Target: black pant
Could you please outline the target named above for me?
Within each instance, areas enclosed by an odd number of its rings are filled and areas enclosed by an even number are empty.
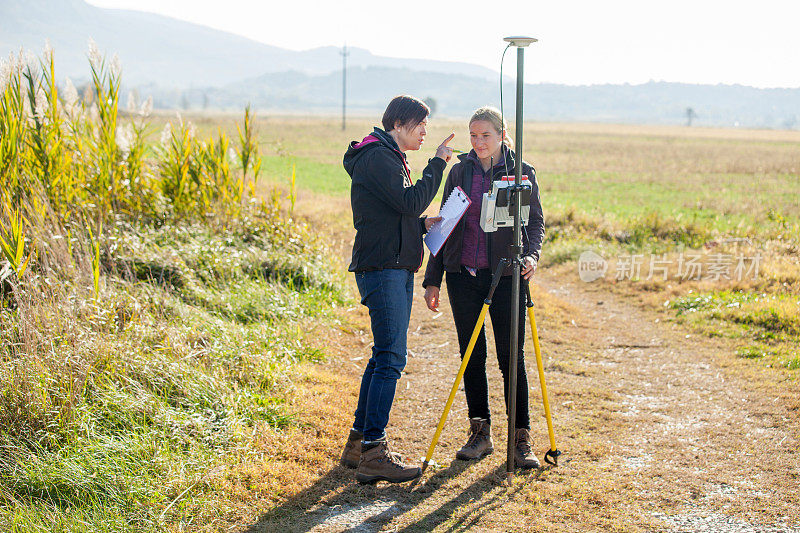
[[[475,277],[463,268],[459,273],[448,272],[446,276],[447,288],[460,346],[461,358],[465,354],[468,344],[491,285],[492,271],[485,269],[478,270]],[[511,316],[512,276],[506,276],[501,279],[493,297],[489,310],[494,333],[497,358],[504,382],[504,396],[508,412],[509,371]],[[477,417],[491,420],[488,398],[488,383],[486,371],[487,345],[484,326],[482,327],[464,374],[464,385],[470,419]],[[523,348],[525,329],[525,292],[521,282],[518,319],[519,323],[516,405],[516,427],[530,429],[528,398],[528,385],[524,361]]]

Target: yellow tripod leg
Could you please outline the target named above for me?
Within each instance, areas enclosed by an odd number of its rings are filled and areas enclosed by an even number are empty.
[[[469,343],[453,385],[448,399],[446,403],[434,436],[422,466],[423,473],[428,465],[431,459],[441,434],[460,383],[484,323],[485,317],[490,304],[484,303],[480,313]]]
[[[424,472],[431,460],[436,445],[439,439],[460,383],[481,330],[484,324],[486,314],[491,304],[494,292],[497,287],[505,268],[509,262],[507,258],[502,258],[498,264],[493,275],[490,289],[479,314],[477,321],[450,393],[432,441],[422,465],[422,472]]]
[[[554,432],[545,378],[540,345],[534,313],[532,300],[530,294],[530,288],[526,286],[528,301],[528,308],[527,310],[530,323],[541,389],[551,448],[545,455],[545,461],[550,464],[557,466],[558,457],[561,453],[556,447]]]

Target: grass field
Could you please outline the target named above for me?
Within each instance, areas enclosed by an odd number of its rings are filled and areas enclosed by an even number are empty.
[[[572,465],[520,479],[517,492],[499,487],[503,460],[495,456],[476,465],[446,461],[462,440],[459,413],[451,413],[451,440],[436,453],[446,462],[415,491],[391,487],[365,488],[352,485],[352,473],[328,464],[308,466],[302,490],[266,510],[256,531],[330,525],[330,531],[348,530],[335,520],[373,506],[372,514],[351,522],[369,530],[434,531],[640,531],[669,530],[657,517],[683,513],[682,506],[702,508],[716,498],[714,491],[749,485],[774,474],[773,486],[783,495],[792,490],[797,471],[796,454],[781,455],[796,437],[800,279],[797,194],[800,190],[800,135],[796,132],[755,132],[567,124],[537,124],[526,127],[526,158],[537,166],[547,228],[541,275],[548,285],[537,302],[553,402],[557,411],[558,438],[574,457]],[[268,118],[264,123],[264,155],[284,168],[268,179],[286,189],[292,162],[298,164],[297,186],[305,193],[302,213],[325,221],[321,231],[343,240],[340,258],[345,259],[353,236],[347,198],[349,182],[339,163],[344,146],[370,131],[371,123],[363,120],[342,133],[337,120]],[[432,429],[421,423],[435,421],[456,366],[447,356],[455,351],[451,321],[432,318],[417,296],[412,334],[415,356],[410,360],[405,392],[399,396],[390,434],[401,451],[412,450],[412,460],[426,449]],[[762,493],[719,498],[716,519],[732,514],[752,524],[777,523],[783,514],[789,531],[799,523],[788,499]],[[410,155],[411,167],[418,174],[440,139],[456,130],[455,147],[468,148],[464,124],[433,119],[424,150]],[[717,256],[759,255],[761,259],[758,277],[707,276]],[[589,248],[608,260],[608,275],[591,284],[578,281],[578,256]],[[360,335],[341,351],[339,368],[357,384],[359,359],[370,336],[364,321]],[[698,255],[704,276],[685,280],[677,270],[680,256]],[[642,256],[642,273],[616,280],[615,272],[625,257]],[[666,278],[646,276],[651,253],[670,261]],[[339,436],[348,428],[350,401],[326,417],[339,421]],[[686,520],[677,530],[726,530],[725,522],[707,524]],[[748,449],[769,430],[753,423],[761,415],[776,434],[760,444],[763,454]],[[580,295],[580,305],[564,304],[562,281]],[[394,516],[377,504],[389,501],[400,507]],[[628,311],[612,307],[611,300],[628,302]],[[758,391],[751,395],[737,384],[743,381]],[[773,470],[766,455],[782,458]],[[492,412],[501,412],[503,399],[498,398]],[[720,386],[712,392],[706,387],[717,379]],[[782,415],[766,415],[772,404]],[[332,456],[339,452],[334,431]],[[671,372],[679,359],[687,366]]]
[[[576,275],[578,255],[587,248],[598,252],[610,262],[604,282],[625,293],[637,296],[649,305],[674,308],[676,320],[692,324],[705,333],[741,339],[743,355],[766,364],[797,368],[796,332],[800,326],[800,199],[800,132],[720,130],[661,127],[567,124],[530,124],[524,131],[525,156],[536,168],[547,226],[542,265],[564,265],[566,274]],[[294,163],[297,167],[297,187],[325,195],[346,196],[349,192],[349,179],[339,163],[346,143],[371,131],[372,122],[355,119],[344,133],[335,119],[268,119],[262,122],[264,156],[270,182],[285,188]],[[457,134],[453,146],[469,150],[466,123],[433,119],[422,151],[408,154],[412,170],[420,172],[438,143],[452,130]],[[735,261],[759,256],[758,276],[737,276],[734,263],[720,279],[706,276],[713,260]],[[686,279],[677,272],[680,253],[698,255],[705,270],[700,280]],[[614,274],[620,258],[635,254],[642,255],[642,276],[616,280]],[[645,279],[651,252],[670,263],[667,279]],[[684,303],[695,300],[705,302],[694,306]]]
[[[336,310],[348,302],[339,270],[333,267],[324,240],[292,217],[290,204],[267,186],[255,193],[260,158],[248,115],[233,127],[235,142],[219,132],[208,143],[198,139],[190,125],[175,119],[157,142],[148,104],[134,105],[124,117],[119,111],[119,71],[98,58],[92,59],[93,85],[81,97],[71,85],[62,92],[55,80],[53,54],[46,53],[40,65],[4,65],[0,82],[0,434],[0,531],[161,531],[184,527],[186,512],[205,526],[218,520],[229,494],[217,489],[221,470],[247,456],[264,435],[299,425],[297,415],[285,405],[302,365],[326,357],[307,340],[307,322],[334,323]]]
[[[325,358],[317,347],[350,326],[337,310],[351,304],[340,258],[325,241],[334,233],[345,249],[351,230],[346,201],[350,182],[340,163],[347,143],[369,134],[373,121],[356,118],[341,132],[338,119],[257,117],[262,164],[257,196],[271,198],[272,209],[251,219],[246,208],[229,221],[217,203],[212,217],[207,217],[197,197],[188,198],[186,219],[156,217],[143,224],[115,220],[95,244],[93,234],[75,233],[76,250],[48,223],[48,253],[75,267],[48,278],[47,264],[35,262],[4,297],[0,317],[3,372],[0,525],[10,531],[197,530],[237,520],[255,497],[271,502],[297,487],[257,484],[247,473],[258,462],[289,469],[324,456],[325,448],[313,448],[314,457],[298,456],[291,443],[302,424],[287,405],[301,378],[298,364]],[[537,168],[547,226],[542,267],[576,279],[579,253],[591,248],[608,260],[609,275],[595,283],[693,328],[704,336],[734,339],[741,361],[774,367],[796,379],[799,359],[800,316],[800,132],[743,131],[574,124],[530,124],[525,128],[525,158]],[[715,254],[761,256],[758,277],[684,280],[677,271],[677,257],[692,251],[708,269]],[[454,147],[469,149],[466,122],[433,118],[424,150],[408,155],[417,176],[441,139],[455,131]],[[622,256],[657,253],[671,262],[666,280],[639,275],[614,279]],[[188,116],[203,139],[222,131],[235,140],[239,115]],[[153,163],[154,176],[171,160],[155,149],[164,122],[175,118],[162,115],[152,119],[141,161]],[[289,207],[291,169],[296,168],[296,187],[306,200],[301,217]],[[200,191],[230,193],[242,169],[233,164],[227,185],[201,184]],[[142,197],[137,205],[153,217],[152,197]],[[335,392],[338,378],[314,376]],[[324,324],[322,334],[308,326],[313,320]],[[12,217],[3,215],[4,233]],[[198,145],[195,154],[212,153]],[[212,156],[223,162],[223,149]]]
[[[721,235],[762,239],[780,236],[789,242],[797,236],[800,205],[796,200],[799,191],[800,157],[800,133],[623,126],[538,124],[526,126],[524,137],[525,156],[537,169],[544,206],[551,217],[567,212],[579,212],[581,217],[623,226],[652,214]],[[341,157],[348,142],[369,132],[373,123],[363,120],[352,120],[347,132],[342,132],[336,119],[262,119],[265,165],[271,179],[279,183],[288,178],[293,163],[297,165],[299,187],[333,195],[348,195],[349,179],[341,166]],[[465,150],[470,148],[465,123],[433,119],[424,147],[419,153],[408,153],[412,168],[420,171],[438,143],[451,131],[457,133],[453,145]]]

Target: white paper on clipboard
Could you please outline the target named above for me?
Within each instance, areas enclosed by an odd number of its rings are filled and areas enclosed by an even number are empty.
[[[455,227],[466,211],[471,203],[470,199],[460,187],[456,187],[451,193],[442,207],[438,216],[442,217],[442,220],[434,224],[425,236],[424,241],[432,254],[437,255],[444,243],[450,235]]]

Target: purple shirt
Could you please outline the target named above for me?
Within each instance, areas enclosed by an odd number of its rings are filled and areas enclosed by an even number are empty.
[[[490,267],[489,263],[486,233],[480,228],[480,218],[483,194],[490,191],[492,181],[490,172],[484,172],[481,163],[473,151],[468,155],[473,164],[472,184],[470,194],[471,203],[464,216],[465,223],[462,244],[461,265],[475,269],[486,269]],[[504,159],[502,152],[499,159],[493,167],[496,169],[504,164]]]

